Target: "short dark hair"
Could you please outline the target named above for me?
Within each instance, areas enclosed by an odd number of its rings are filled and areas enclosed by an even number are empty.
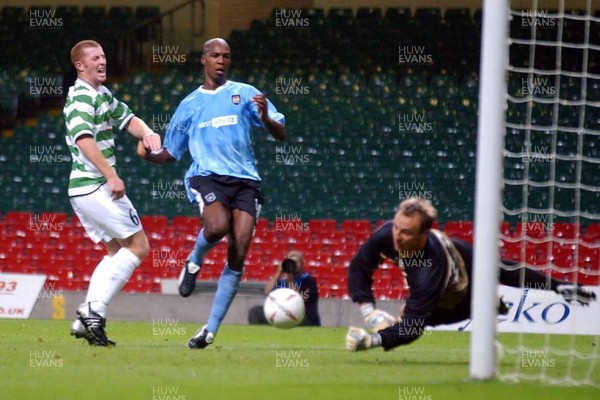
[[[71,61],[73,65],[80,60],[83,55],[83,51],[88,48],[102,47],[99,43],[93,40],[83,40],[74,45],[70,53]]]

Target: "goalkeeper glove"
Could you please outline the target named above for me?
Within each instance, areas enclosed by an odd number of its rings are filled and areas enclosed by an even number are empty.
[[[346,337],[346,349],[353,352],[371,349],[372,348],[381,346],[381,338],[379,334],[370,334],[365,330],[361,328],[355,327],[350,327]]]
[[[375,309],[373,303],[368,303],[361,306],[361,314],[363,315],[366,326],[369,331],[374,332],[387,328],[393,325],[398,322],[397,318],[386,312],[381,310]]]

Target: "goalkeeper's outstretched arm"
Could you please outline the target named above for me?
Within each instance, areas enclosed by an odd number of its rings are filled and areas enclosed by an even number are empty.
[[[397,318],[382,310],[376,309],[375,299],[373,295],[372,287],[373,283],[373,274],[383,260],[382,254],[390,253],[394,250],[390,246],[390,227],[386,224],[366,241],[352,260],[348,269],[348,291],[352,300],[359,305],[361,314],[363,316],[367,329],[373,332],[386,328],[397,322]]]

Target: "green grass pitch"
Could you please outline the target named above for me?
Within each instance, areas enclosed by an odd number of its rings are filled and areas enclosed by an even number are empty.
[[[68,335],[69,321],[32,320],[0,320],[0,399],[80,399],[205,400],[228,399],[388,399],[392,400],[497,399],[509,400],[526,399],[600,399],[600,389],[592,387],[547,386],[534,382],[514,384],[495,381],[480,383],[468,381],[469,333],[435,332],[426,335],[414,343],[389,352],[378,350],[352,354],[344,349],[345,328],[300,328],[281,330],[266,326],[224,325],[221,329],[214,344],[203,350],[189,350],[184,345],[198,326],[175,321],[149,322],[109,322],[108,333],[118,343],[115,348],[93,348]],[[577,339],[576,347],[592,346],[591,337]],[[516,341],[516,335],[504,335],[502,341]],[[600,366],[595,367],[593,379],[598,383]],[[574,364],[574,374],[587,367]],[[559,342],[570,340],[552,337]],[[556,369],[562,368],[557,360]]]

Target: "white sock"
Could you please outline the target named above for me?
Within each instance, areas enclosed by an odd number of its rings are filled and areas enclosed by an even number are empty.
[[[109,258],[109,261],[105,263],[104,260],[98,265],[90,281],[90,287],[85,301],[93,303],[91,308],[103,317],[105,317],[106,311],[106,307],[126,283],[137,266],[141,265],[141,260],[128,249],[122,248],[114,256]]]
[[[365,318],[375,310],[374,305],[373,303],[366,303],[362,305],[361,304],[360,309],[361,315]]]
[[[109,256],[104,256],[94,270],[90,280],[89,286],[85,301],[86,302],[96,301],[99,297],[98,293],[101,289],[101,283],[107,279],[106,276],[110,273],[111,257]]]

